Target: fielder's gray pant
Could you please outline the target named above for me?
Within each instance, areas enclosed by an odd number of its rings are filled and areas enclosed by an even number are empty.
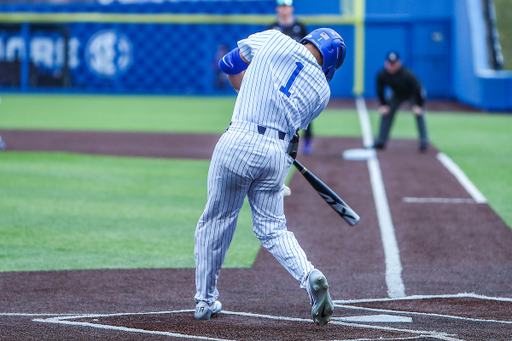
[[[387,142],[389,137],[389,133],[392,126],[395,114],[398,109],[403,102],[407,100],[407,98],[401,98],[392,96],[388,104],[390,108],[388,115],[382,115],[381,118],[379,134],[374,143],[377,145],[385,146]],[[420,146],[426,146],[428,143],[428,139],[426,126],[425,119],[425,114],[424,109],[422,113],[419,117],[415,115],[419,134],[419,138]]]

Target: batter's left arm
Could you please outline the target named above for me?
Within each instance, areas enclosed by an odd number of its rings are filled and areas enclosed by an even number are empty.
[[[228,75],[228,79],[233,88],[238,92],[240,90],[241,84],[242,81],[245,74],[245,70],[240,73],[235,75]]]
[[[219,67],[222,71],[228,75],[228,79],[233,88],[237,91],[241,90],[240,89],[241,83],[245,74],[245,71],[250,63],[242,54],[239,49],[240,48],[235,48],[224,56],[219,62]]]

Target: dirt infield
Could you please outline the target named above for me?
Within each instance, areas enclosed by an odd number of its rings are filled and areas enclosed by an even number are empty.
[[[265,340],[512,340],[512,232],[487,204],[476,204],[456,179],[438,160],[434,148],[423,154],[417,152],[417,141],[393,140],[378,157],[400,254],[405,297],[389,298],[386,277],[387,266],[367,161],[347,161],[340,156],[344,150],[363,147],[359,139],[316,138],[314,153],[309,156],[299,155],[299,160],[350,204],[362,218],[358,226],[350,227],[332,211],[297,172],[289,183],[293,194],[285,202],[288,224],[314,264],[326,274],[336,306],[333,322],[322,328],[311,323],[308,296],[267,251],[261,249],[251,269],[223,269],[218,283],[224,310],[210,321],[196,321],[193,317],[194,269],[154,269],[21,272],[0,273],[0,340]],[[218,136],[122,133],[0,131],[10,150],[53,150],[110,155],[209,158]],[[421,198],[466,199],[452,202],[409,202],[403,198]]]

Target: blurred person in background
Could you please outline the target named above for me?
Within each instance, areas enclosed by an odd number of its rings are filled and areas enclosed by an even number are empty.
[[[293,39],[298,42],[308,34],[307,27],[294,16],[294,11],[293,0],[277,0],[276,5],[277,21],[273,23],[269,26],[269,29],[275,29],[289,36]]]
[[[271,24],[268,28],[277,30],[287,35],[298,42],[308,34],[308,31],[305,25],[294,16],[294,11],[293,0],[277,0],[276,5],[277,21]],[[304,154],[309,155],[312,151],[312,140],[313,136],[312,129],[312,125],[311,123],[305,131],[303,143],[303,150]]]
[[[415,114],[419,136],[419,150],[423,152],[427,151],[428,141],[425,119],[425,112],[424,108],[425,102],[425,92],[420,81],[412,71],[404,66],[397,52],[389,52],[384,63],[384,68],[377,74],[377,93],[380,104],[379,110],[381,114],[380,130],[373,147],[376,149],[384,149],[388,140],[390,130],[397,110],[404,101],[409,101],[411,105],[411,110]],[[390,96],[386,96],[387,87],[391,90]]]

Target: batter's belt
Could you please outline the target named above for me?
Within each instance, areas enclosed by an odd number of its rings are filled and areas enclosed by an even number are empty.
[[[245,130],[257,132],[262,135],[282,140],[289,141],[292,137],[292,135],[275,129],[262,126],[255,123],[244,121],[232,121],[228,127],[227,127],[226,131],[232,128],[236,128],[241,130]]]

